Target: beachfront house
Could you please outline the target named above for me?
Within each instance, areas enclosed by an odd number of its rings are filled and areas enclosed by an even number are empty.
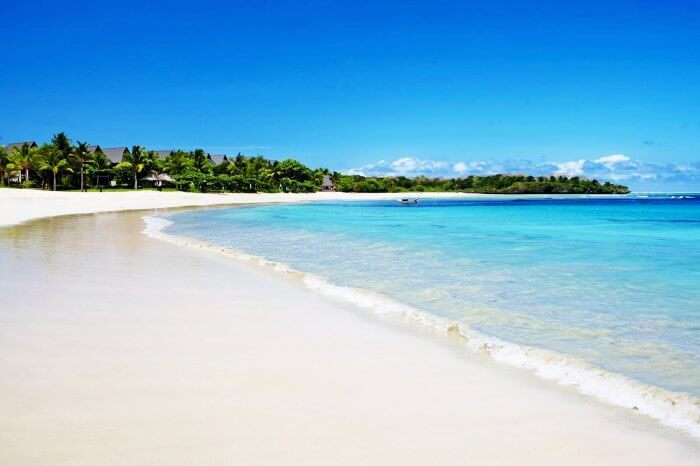
[[[142,178],[142,182],[145,182],[144,187],[149,185],[156,188],[160,190],[164,187],[169,185],[171,186],[175,185],[175,180],[166,173],[161,173],[154,170],[146,177]]]
[[[148,174],[141,179],[146,182],[146,186],[150,185],[154,187],[160,188],[165,185],[174,183],[174,180],[170,176],[165,173],[159,173],[153,172]],[[117,147],[104,148],[103,151],[107,158],[115,165],[123,161],[124,154],[131,152],[127,146],[119,146]],[[152,151],[159,159],[163,160],[176,151],[173,149],[160,149]]]
[[[331,192],[336,190],[336,187],[331,176],[329,175],[324,175],[322,180],[321,187],[321,191]]]

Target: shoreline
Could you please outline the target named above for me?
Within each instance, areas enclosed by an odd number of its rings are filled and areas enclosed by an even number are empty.
[[[176,246],[144,235],[141,211],[45,219],[0,230],[0,241],[8,245],[5,274],[0,270],[0,290],[8,299],[0,328],[1,359],[0,404],[9,415],[0,422],[0,449],[13,464],[210,464],[213,457],[218,464],[234,458],[245,464],[452,464],[465,460],[485,464],[697,464],[700,447],[694,438],[624,408],[611,407],[558,385],[476,355],[466,357],[453,345],[444,345],[359,314],[357,308],[292,284],[283,278],[221,257],[220,251]],[[31,279],[31,290],[53,297],[50,308],[37,307],[14,291]],[[71,245],[83,247],[90,261],[67,255]]]
[[[0,188],[0,227],[15,225],[37,219],[70,215],[131,211],[140,210],[246,205],[273,203],[291,203],[329,201],[356,201],[395,200],[403,198],[432,199],[455,199],[470,200],[548,198],[566,199],[587,198],[617,198],[625,195],[546,195],[536,194],[520,195],[443,192],[383,193],[355,193],[333,192],[299,193],[199,193],[143,191],[105,192],[57,192],[37,190]]]
[[[485,356],[499,364],[528,372],[547,382],[574,388],[578,392],[608,406],[633,410],[664,425],[682,431],[700,442],[700,399],[690,395],[643,383],[623,375],[600,368],[568,355],[537,347],[514,343],[481,333],[455,321],[436,316],[394,299],[369,290],[353,288],[334,284],[323,277],[292,268],[287,264],[276,262],[263,257],[191,238],[163,232],[172,222],[165,217],[144,216],[144,235],[182,247],[212,252],[246,265],[253,265],[286,278],[293,278],[301,282],[304,287],[335,301],[343,302],[366,312],[372,319],[393,324],[408,324],[411,330],[442,337],[443,343],[450,339],[458,343],[470,356],[477,355]]]

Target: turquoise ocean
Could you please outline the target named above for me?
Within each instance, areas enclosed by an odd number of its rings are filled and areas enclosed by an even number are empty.
[[[531,369],[542,375],[614,403],[633,408],[698,435],[700,429],[700,195],[655,195],[602,198],[521,198],[497,197],[474,200],[422,200],[414,206],[392,201],[324,202],[199,210],[169,215],[163,233],[262,258],[280,270],[293,270],[307,275],[306,285],[335,298],[353,302],[378,314],[395,313],[418,324],[458,328],[475,351],[485,351],[504,362]]]

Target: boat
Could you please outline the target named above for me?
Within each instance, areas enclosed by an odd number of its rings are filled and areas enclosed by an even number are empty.
[[[415,198],[411,199],[407,198],[403,198],[398,201],[399,202],[402,204],[416,204],[418,203],[418,199]]]

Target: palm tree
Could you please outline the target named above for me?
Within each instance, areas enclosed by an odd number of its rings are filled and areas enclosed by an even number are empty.
[[[6,181],[7,175],[10,170],[7,165],[10,164],[9,154],[8,156],[7,152],[4,147],[0,147],[0,184],[4,185],[7,184]]]
[[[44,148],[42,156],[38,160],[38,168],[43,171],[50,171],[53,176],[53,191],[56,191],[57,175],[62,171],[73,172],[68,161],[61,150],[52,145],[49,145]]]
[[[92,154],[92,161],[86,168],[86,173],[90,176],[94,176],[96,179],[95,185],[100,185],[99,180],[100,177],[109,177],[112,173],[112,163],[104,153],[99,145],[97,145]]]
[[[125,150],[121,161],[115,168],[118,170],[127,170],[133,174],[134,185],[134,189],[138,190],[138,175],[146,169],[150,164],[150,157],[146,150],[140,146],[137,145],[132,147],[131,153]]]
[[[150,176],[156,187],[160,190],[163,186],[163,182],[173,182],[166,170],[166,165],[165,161],[159,158],[157,152],[149,152],[150,162]]]
[[[85,191],[84,180],[84,170],[85,166],[92,163],[94,158],[93,154],[90,151],[87,143],[83,142],[77,141],[77,146],[73,147],[71,153],[73,160],[79,165],[80,173],[80,188],[81,192]]]
[[[52,138],[51,144],[61,153],[64,158],[69,158],[72,151],[70,140],[64,132],[56,133]]]
[[[10,164],[8,164],[8,168],[20,171],[19,172],[19,182],[22,183],[22,174],[24,171],[25,181],[29,181],[29,170],[33,164],[33,159],[37,157],[38,150],[35,146],[25,143],[20,146],[14,147],[11,155],[10,153]]]
[[[209,173],[211,170],[211,164],[210,160],[208,156],[203,149],[196,149],[192,154],[194,168],[198,171],[204,173]]]
[[[189,153],[179,150],[171,153],[165,160],[165,170],[169,175],[177,177],[188,171],[193,169],[193,161]]]

